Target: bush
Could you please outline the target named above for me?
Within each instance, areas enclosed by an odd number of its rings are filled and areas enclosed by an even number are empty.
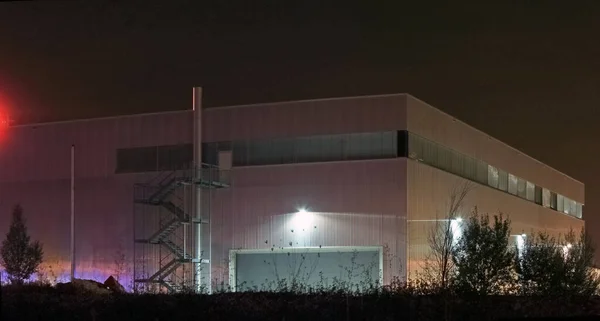
[[[47,286],[10,286],[4,288],[2,294],[2,321],[21,320],[93,320],[97,321],[170,320],[264,320],[285,321],[302,320],[422,320],[450,320],[499,320],[518,317],[534,317],[592,315],[600,312],[598,298],[585,298],[493,296],[469,299],[453,296],[444,298],[436,295],[413,295],[404,291],[382,291],[376,294],[356,295],[340,292],[330,293],[300,294],[264,292],[248,293],[225,293],[213,295],[99,295],[89,291],[73,292]],[[450,300],[451,311],[446,315],[441,300]]]
[[[592,270],[594,250],[588,235],[582,230],[578,239],[572,231],[561,240],[550,236],[546,233],[540,233],[527,238],[521,254],[517,259],[515,266],[523,294],[535,295],[578,296],[591,296],[597,292],[600,281]]]
[[[34,273],[37,272],[38,268],[42,261],[43,255],[42,245],[37,241],[31,242],[30,237],[27,232],[26,222],[20,205],[16,205],[13,210],[13,215],[11,225],[7,234],[6,239],[2,242],[2,246],[0,250],[0,254],[1,262],[4,267],[9,279],[12,283],[21,284]]]
[[[453,253],[453,258],[456,269],[454,280],[455,291],[459,293],[481,295],[502,294],[513,284],[513,269],[514,255],[509,247],[510,227],[510,220],[503,218],[502,214],[494,215],[491,224],[489,214],[480,215],[475,208],[467,223],[462,228],[462,234]]]

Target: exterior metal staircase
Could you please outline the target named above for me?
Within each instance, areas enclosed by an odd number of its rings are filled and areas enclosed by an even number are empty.
[[[167,248],[174,254],[175,254],[180,261],[186,261],[184,262],[190,261],[191,263],[192,256],[185,252],[184,251],[183,249],[173,242],[169,240],[162,240],[162,244]]]
[[[169,292],[177,292],[182,288],[169,280],[170,276],[176,277],[176,270],[184,264],[197,262],[208,263],[208,260],[194,257],[184,251],[183,247],[174,240],[184,241],[176,236],[177,229],[186,224],[208,224],[208,221],[195,219],[178,205],[182,200],[177,198],[176,191],[186,185],[191,185],[197,188],[206,188],[215,189],[229,187],[228,183],[219,181],[219,169],[213,165],[203,165],[196,169],[162,173],[150,183],[135,185],[143,191],[140,196],[135,192],[134,202],[140,204],[148,206],[161,207],[171,214],[171,218],[162,221],[155,232],[148,236],[134,239],[136,243],[162,246],[167,249],[170,254],[167,258],[157,258],[159,269],[147,278],[135,278],[135,282],[148,284],[152,283],[161,285]]]
[[[173,218],[172,220],[167,223],[158,231],[149,238],[148,237],[147,243],[155,244],[159,244],[161,240],[165,239],[167,237],[172,233],[181,225],[181,221],[177,218]],[[140,243],[144,243],[141,240],[140,241]]]

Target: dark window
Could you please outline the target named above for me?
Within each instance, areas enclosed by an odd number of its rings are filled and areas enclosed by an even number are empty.
[[[192,164],[193,158],[193,144],[184,144],[180,145],[156,146],[120,149],[116,149],[117,159],[116,173],[132,173],[147,172],[169,170],[177,170],[187,168]]]
[[[232,143],[232,162],[234,166],[247,165],[248,153],[248,143],[244,141],[236,141]]]
[[[292,139],[278,139],[271,142],[271,151],[272,155],[271,158],[273,159],[272,163],[277,164],[288,164],[294,162],[294,145]]]
[[[209,142],[207,143],[202,143],[202,163],[207,164],[214,165],[218,165],[218,157],[220,151],[232,151],[232,142]],[[193,151],[193,145],[192,148]]]
[[[278,164],[281,156],[286,156],[282,161],[290,160],[287,154],[291,151],[294,155],[293,162],[301,163],[325,161],[332,159],[341,159],[342,146],[343,146],[342,142],[339,137],[323,136],[314,136],[310,137],[303,137],[294,139],[292,142],[280,142],[281,147],[286,146],[293,146],[293,149],[283,148],[284,155],[273,154],[273,158],[277,159]]]
[[[478,182],[482,184],[487,185],[488,183],[488,165],[487,163],[480,160],[476,160],[477,171],[476,180]]]
[[[465,178],[472,180],[476,180],[477,174],[477,166],[476,168],[477,163],[475,159],[471,158],[472,157],[465,156],[463,164],[463,170],[462,172]]]
[[[408,157],[408,142],[409,136],[407,131],[398,131],[397,134],[397,157]]]
[[[139,148],[121,149],[117,149],[117,165],[116,172],[119,173],[148,172],[155,171],[157,170],[157,147],[141,147]]]
[[[182,145],[158,146],[158,170],[178,170],[187,168],[191,167],[193,159],[193,144],[186,144]]]
[[[463,169],[464,160],[465,156],[455,151],[451,151],[452,158],[451,163],[451,172],[456,175],[465,177],[464,176]]]
[[[203,143],[202,146],[202,162],[207,164],[216,165],[217,165],[218,159],[218,143],[214,143],[210,142],[212,143]],[[192,149],[193,151],[193,146]]]
[[[395,132],[383,132],[381,133],[365,133],[345,135],[344,140],[344,159],[349,160],[374,159],[397,157],[397,136]]]
[[[239,166],[266,165],[333,161],[390,158],[397,157],[399,153],[398,148],[407,144],[397,142],[402,137],[395,131],[393,132],[368,133],[311,136],[294,138],[282,138],[247,141],[238,141],[233,143],[233,166]]]
[[[448,149],[441,145],[437,145],[438,149],[438,153],[437,154],[438,158],[436,163],[438,168],[446,171],[450,171],[451,169],[451,153]]]
[[[550,208],[557,210],[557,204],[558,206],[557,198],[557,194],[554,192],[550,192]]]
[[[535,188],[535,193],[534,191],[535,197],[535,203],[541,205],[542,205],[542,187],[536,185]]]
[[[268,164],[273,163],[273,156],[275,156],[271,151],[272,144],[272,140],[267,140],[265,141],[252,141],[247,143],[247,149],[248,165],[255,165]]]

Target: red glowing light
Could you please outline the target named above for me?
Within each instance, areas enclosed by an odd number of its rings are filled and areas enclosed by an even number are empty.
[[[10,122],[9,111],[12,106],[10,99],[0,90],[0,126],[3,130],[4,129],[10,126],[11,120]]]
[[[7,138],[8,134],[8,128],[11,126],[12,120],[10,117],[10,111],[13,106],[10,99],[0,90],[0,148],[3,144]]]
[[[8,128],[10,125],[10,118],[8,114],[0,112],[0,127],[3,129]]]

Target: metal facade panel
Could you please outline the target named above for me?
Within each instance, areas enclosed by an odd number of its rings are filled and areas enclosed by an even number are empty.
[[[124,117],[26,126],[18,126],[10,129],[6,139],[2,144],[0,182],[48,180],[68,178],[70,174],[70,146],[76,144],[76,178],[106,177],[114,174],[116,163],[116,148],[123,148],[191,143],[192,139],[192,125],[191,112],[178,112]]]
[[[44,273],[50,278],[68,278],[69,270],[70,213],[70,144],[76,144],[76,162],[75,175],[76,255],[77,277],[94,279],[100,281],[115,273],[115,260],[119,253],[124,254],[128,269],[133,256],[133,183],[146,182],[157,174],[115,174],[116,162],[115,148],[188,143],[192,142],[191,113],[182,112],[89,120],[30,126],[19,126],[9,129],[6,139],[0,147],[0,225],[0,235],[6,233],[10,222],[12,207],[17,203],[21,203],[33,239],[38,239],[45,245]],[[130,286],[128,278],[124,278],[124,286]]]
[[[405,172],[406,160],[402,159],[257,167],[233,168],[233,186],[227,190],[217,191],[212,204],[212,248],[213,277],[228,276],[226,263],[231,249],[268,249],[272,247],[325,246],[385,246],[384,281],[389,282],[391,277],[404,277],[405,249]],[[297,212],[299,208],[305,208],[312,213],[308,222],[298,218]]]
[[[413,97],[409,96],[407,100],[408,130],[429,139],[486,162],[494,166],[575,200],[584,204],[584,184],[544,164],[468,125]]]
[[[427,236],[434,224],[431,220],[444,219],[447,215],[449,199],[452,190],[459,187],[467,181],[459,177],[413,160],[408,160],[407,184],[408,212],[408,235],[410,247],[409,252],[409,272],[413,274],[421,268],[428,249]],[[471,182],[473,188],[465,199],[464,205],[460,211],[463,218],[467,218],[471,213],[473,207],[477,206],[479,213],[486,213],[493,215],[500,212],[509,217],[513,234],[531,233],[544,230],[553,235],[566,234],[572,227],[577,233],[584,225],[584,221],[552,210],[491,187]]]
[[[405,108],[406,96],[402,94],[396,95],[372,96],[278,103],[257,105],[212,108],[204,110],[204,141],[225,141],[251,139],[279,137],[289,137],[314,135],[394,130],[401,130],[406,128]]]
[[[76,276],[80,278],[88,278],[102,281],[115,272],[115,261],[120,251],[125,255],[126,264],[133,258],[131,232],[133,228],[132,221],[132,186],[137,178],[131,175],[127,177],[119,177],[77,180],[75,208],[76,214]],[[70,239],[70,179],[60,180],[49,180],[42,183],[20,182],[0,183],[0,194],[3,195],[0,205],[0,227],[4,234],[10,222],[12,206],[17,203],[21,203],[32,239],[41,240],[44,246],[44,261],[41,269],[49,280],[67,281],[69,275],[70,263],[69,243]],[[123,282],[125,286],[130,286],[126,277]]]

